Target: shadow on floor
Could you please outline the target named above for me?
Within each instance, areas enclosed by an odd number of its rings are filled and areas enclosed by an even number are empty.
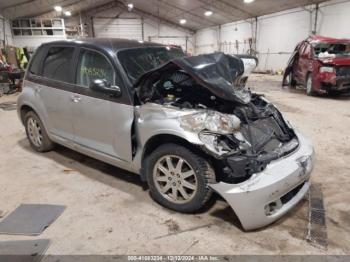
[[[46,153],[36,153],[30,146],[28,141],[25,137],[17,143],[25,150],[49,159],[65,167],[62,173],[65,173],[65,169],[69,172],[77,172],[93,180],[115,188],[119,190],[133,195],[136,201],[140,201],[150,203],[153,201],[149,192],[146,194],[148,187],[146,182],[142,182],[138,175],[84,155],[80,153],[59,145],[56,146],[54,150]],[[196,212],[192,213],[192,215],[204,215],[204,217],[208,215],[213,218],[220,220],[234,226],[241,231],[244,231],[238,218],[234,212],[221,196],[215,193],[204,207]],[[279,226],[289,216],[285,216],[277,222],[272,225],[274,226]],[[298,213],[302,206],[301,204],[292,210],[293,214]],[[170,214],[176,212],[159,206],[159,208],[167,210]],[[188,217],[191,219],[193,218],[190,214]],[[255,231],[265,230],[263,228]]]
[[[77,172],[95,181],[115,188],[122,191],[133,195],[137,201],[141,201],[150,203],[153,201],[149,192],[147,194],[148,187],[146,182],[142,182],[138,175],[116,167],[85,155],[57,144],[54,150],[46,153],[39,153],[34,151],[30,146],[29,141],[25,138],[18,142],[21,148],[31,153],[36,154],[54,161],[64,167],[61,173]],[[210,215],[211,217],[220,219],[225,222],[232,224],[242,230],[239,220],[227,203],[218,195],[215,192],[212,197],[204,207],[196,212],[192,213],[192,215]],[[176,212],[165,208],[169,213],[174,213]],[[163,208],[160,205],[159,208]]]

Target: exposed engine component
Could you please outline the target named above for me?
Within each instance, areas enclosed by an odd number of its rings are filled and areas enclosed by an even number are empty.
[[[254,173],[262,171],[268,163],[292,151],[299,145],[292,128],[286,123],[278,110],[261,95],[253,94],[245,88],[245,82],[240,81],[244,71],[242,61],[237,57],[220,54],[193,58],[184,58],[180,60],[175,60],[162,67],[147,74],[140,81],[138,91],[138,97],[141,103],[151,102],[170,107],[174,107],[190,112],[179,118],[181,128],[196,133],[203,144],[203,149],[216,158],[218,163],[217,168],[223,169],[218,173],[225,174],[219,179],[226,182],[233,183],[246,180]]]
[[[180,108],[195,109],[211,108],[212,109],[224,112],[232,111],[232,103],[219,98],[209,91],[205,89],[200,85],[187,73],[179,69],[174,71],[166,72],[160,75],[160,78],[153,83],[149,92],[143,94],[140,98],[147,102],[151,101],[156,103],[175,106]]]

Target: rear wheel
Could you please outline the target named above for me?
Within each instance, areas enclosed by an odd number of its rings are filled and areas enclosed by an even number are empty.
[[[43,124],[39,117],[32,111],[28,111],[30,112],[26,113],[24,121],[25,125],[26,133],[30,143],[33,149],[39,152],[45,152],[50,150],[54,147],[54,143],[52,142],[48,136]]]
[[[215,181],[215,174],[208,161],[184,147],[174,144],[164,144],[156,149],[146,160],[146,172],[148,183],[152,197],[160,204],[168,208],[181,212],[193,212],[201,208],[209,199],[212,194],[212,189],[208,186]]]
[[[306,82],[306,94],[309,96],[314,96],[315,94],[315,90],[314,92],[313,85],[312,75],[311,73],[309,74],[308,75]]]

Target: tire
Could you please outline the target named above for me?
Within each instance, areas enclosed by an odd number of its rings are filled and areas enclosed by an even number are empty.
[[[46,152],[52,150],[54,146],[54,144],[50,139],[47,134],[46,130],[42,122],[35,112],[31,111],[29,111],[25,116],[24,120],[27,137],[29,141],[32,148],[38,152]]]
[[[293,72],[290,72],[287,77],[288,81],[288,85],[290,88],[294,88],[295,90],[296,86],[296,82],[294,78]]]
[[[145,162],[145,169],[147,180],[152,198],[157,202],[163,206],[176,211],[186,213],[194,212],[202,208],[212,195],[212,190],[208,185],[215,182],[215,172],[207,160],[184,147],[176,144],[165,144],[160,146],[148,156]]]
[[[313,84],[312,75],[313,74],[309,73],[306,80],[306,94],[309,96],[313,96],[315,95],[315,91],[313,89]]]

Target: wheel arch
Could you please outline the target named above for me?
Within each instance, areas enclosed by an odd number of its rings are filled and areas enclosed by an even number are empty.
[[[181,137],[171,134],[158,134],[149,138],[145,144],[142,154],[141,159],[142,167],[144,166],[144,162],[148,155],[149,155],[160,146],[164,144],[176,144],[182,146],[183,146],[189,149],[193,152],[203,157],[204,157],[211,162],[213,161],[212,157],[207,153],[198,145],[196,145]],[[143,167],[141,173],[141,180],[146,181],[145,171],[144,173],[143,171]]]
[[[24,124],[24,118],[26,114],[30,111],[32,111],[37,114],[37,113],[33,107],[29,105],[25,104],[23,104],[20,108],[19,113],[22,124]]]
[[[309,70],[308,70],[306,74],[305,81],[305,87],[307,84],[308,78],[310,75],[313,76],[313,72]]]

